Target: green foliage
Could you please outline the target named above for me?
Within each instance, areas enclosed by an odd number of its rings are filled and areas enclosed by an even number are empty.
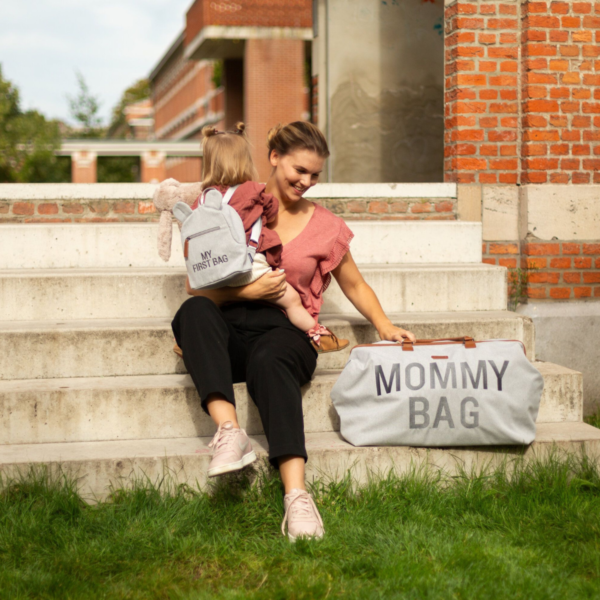
[[[80,72],[76,72],[78,87],[78,93],[74,96],[67,95],[71,117],[76,121],[81,129],[77,133],[77,137],[82,138],[98,138],[103,137],[104,133],[100,116],[98,115],[100,107],[100,102],[99,98],[91,93],[87,84],[83,76]]]
[[[215,89],[221,87],[223,78],[223,60],[217,60],[213,62],[212,82]]]
[[[107,137],[121,139],[127,137],[127,132],[125,112],[125,108],[129,105],[151,97],[150,81],[144,77],[136,82],[124,91],[118,104],[113,108],[111,121],[108,128]]]
[[[97,160],[97,181],[100,183],[134,183],[139,181],[140,169],[140,158],[136,156],[129,157],[125,156],[117,156],[113,157],[99,157]]]
[[[60,134],[57,121],[49,121],[41,114],[35,110],[21,111],[18,89],[9,81],[4,79],[0,65],[0,182],[52,182],[69,181],[68,166],[65,170],[65,161],[58,160],[53,153],[60,147]]]
[[[400,477],[391,475],[357,490],[349,477],[338,482],[316,481],[312,488],[327,530],[323,541],[289,543],[278,531],[283,512],[281,483],[274,472],[263,472],[252,485],[247,472],[219,480],[209,494],[164,480],[155,486],[141,479],[129,490],[113,489],[111,501],[88,506],[81,501],[71,480],[38,469],[16,479],[0,482],[0,598],[162,598],[291,599],[340,598],[469,599],[473,598],[544,599],[598,598],[600,594],[600,477],[596,463],[583,456],[555,456],[525,465],[517,460],[498,469],[447,477],[432,471],[414,471]]]
[[[529,276],[529,271],[535,271],[536,267],[531,267],[527,268],[508,269],[508,282],[509,286],[508,293],[508,310],[515,311],[520,303],[526,302],[528,298],[527,292]]]

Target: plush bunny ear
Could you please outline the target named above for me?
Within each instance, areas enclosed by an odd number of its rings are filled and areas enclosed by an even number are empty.
[[[215,209],[221,209],[222,203],[223,198],[219,191],[214,189],[210,189],[205,192],[204,198],[204,205],[208,206]]]
[[[173,214],[177,220],[182,223],[192,214],[192,210],[190,206],[183,202],[177,202],[174,206],[172,210]]]

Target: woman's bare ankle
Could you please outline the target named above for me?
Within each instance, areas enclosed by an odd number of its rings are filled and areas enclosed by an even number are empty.
[[[233,404],[228,401],[221,395],[211,394],[206,401],[206,407],[212,419],[218,427],[227,422],[231,422],[234,428],[240,429],[235,408]]]
[[[306,490],[305,481],[305,462],[304,457],[287,455],[279,458],[278,462],[279,464],[280,475],[285,489],[285,494],[290,493],[294,489]]]

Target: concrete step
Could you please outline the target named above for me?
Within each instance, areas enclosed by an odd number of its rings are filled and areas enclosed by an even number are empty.
[[[77,478],[80,491],[89,502],[105,499],[111,488],[129,487],[136,478],[157,483],[166,479],[167,484],[185,484],[207,488],[206,472],[210,458],[209,437],[191,437],[173,439],[12,445],[0,446],[0,474],[10,477],[25,472],[32,465],[48,465],[51,473],[65,473]],[[600,454],[600,430],[583,423],[540,423],[537,427],[536,441],[528,447],[492,447],[429,449],[406,447],[354,447],[346,443],[337,432],[306,434],[306,445],[309,458],[307,465],[307,481],[318,479],[340,480],[350,472],[355,485],[364,485],[373,478],[384,477],[391,471],[401,474],[421,466],[452,475],[461,472],[478,472],[495,467],[522,456],[526,461],[562,451],[571,453],[583,451],[595,461]],[[267,444],[264,436],[252,436],[253,446],[260,458],[266,456]]]
[[[168,374],[186,372],[183,363],[172,351],[173,337],[169,319],[117,319],[111,320],[53,321],[0,321],[0,380],[23,379]],[[522,341],[531,360],[535,358],[533,326],[530,319],[507,311],[476,311],[460,313],[393,313],[389,315],[394,323],[412,330],[420,338],[442,338],[468,335],[476,339],[516,339]],[[379,339],[375,330],[364,318],[332,315],[321,318],[322,323],[332,328],[338,337],[351,340],[349,347],[343,351],[325,354],[319,356],[319,367],[325,369],[344,368],[351,348],[356,344],[375,342]]]
[[[189,297],[185,290],[185,271],[180,269],[79,269],[0,271],[0,302],[4,321],[142,318],[168,318],[173,316],[183,301]],[[361,271],[378,296],[385,312],[424,312],[439,311],[502,310],[506,308],[506,268],[482,264],[466,265],[376,265],[362,266]],[[359,315],[334,280],[325,294],[324,313]]]
[[[131,223],[65,224],[0,225],[0,269],[123,268],[165,267],[157,252],[158,223]],[[403,221],[347,221],[355,235],[351,248],[356,263],[481,263],[482,252],[481,239],[481,223],[452,221],[425,222]],[[172,257],[167,265],[171,267],[184,267],[178,227],[173,225]]]
[[[31,380],[17,380],[0,382],[0,444],[71,442],[189,437],[213,435],[215,429],[211,420],[201,409],[199,399],[192,381],[188,375],[141,376]],[[535,365],[543,375],[545,385],[538,417],[538,422],[576,422],[582,419],[583,396],[581,374],[550,363],[536,362]],[[339,431],[339,419],[330,399],[330,391],[341,372],[337,370],[318,371],[312,381],[303,388],[303,409],[306,433]],[[250,434],[259,434],[263,432],[257,409],[248,395],[245,384],[236,384],[235,391],[239,422]]]

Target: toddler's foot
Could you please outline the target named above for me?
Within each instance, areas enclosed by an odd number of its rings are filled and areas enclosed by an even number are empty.
[[[349,340],[338,338],[332,331],[320,324],[317,324],[307,332],[313,346],[318,353],[323,353],[339,351],[345,348],[349,345]]]
[[[213,456],[208,469],[208,476],[211,477],[238,470],[250,464],[256,460],[256,455],[252,448],[251,443],[245,431],[234,427],[231,420],[221,424],[209,445],[210,448],[214,448]]]
[[[285,513],[281,528],[282,534],[286,535],[285,527],[287,522],[287,534],[290,542],[295,542],[298,537],[317,539],[323,538],[324,533],[324,529],[321,517],[312,497],[306,491],[298,489],[293,489],[290,493],[285,495],[284,500]]]

